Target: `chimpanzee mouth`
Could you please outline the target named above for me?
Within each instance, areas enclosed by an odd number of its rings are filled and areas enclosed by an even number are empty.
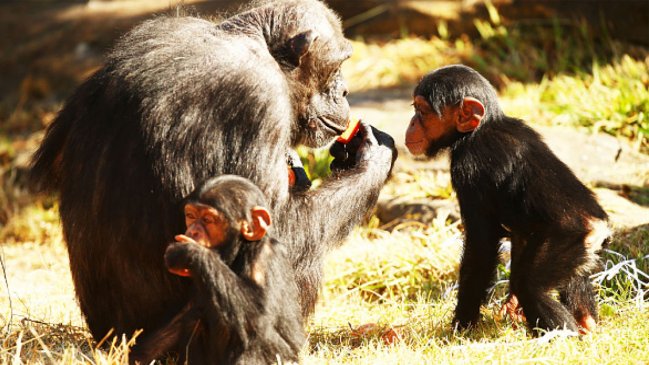
[[[341,126],[335,123],[327,118],[323,116],[318,116],[317,119],[324,127],[333,131],[336,135],[340,134],[344,131],[346,127],[345,126]]]
[[[422,154],[425,152],[425,142],[422,138],[421,140],[413,141],[406,140],[405,142],[406,146],[411,153],[415,155]]]

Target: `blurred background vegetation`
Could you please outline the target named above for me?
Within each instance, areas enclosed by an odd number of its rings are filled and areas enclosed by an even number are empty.
[[[329,0],[328,4],[341,14],[347,35],[353,41],[354,53],[343,69],[354,98],[360,99],[386,94],[408,95],[421,75],[445,64],[463,63],[473,67],[487,77],[511,103],[508,107],[536,124],[565,125],[605,132],[630,141],[639,153],[649,154],[649,2],[632,0],[609,1],[599,0],[556,1],[528,0],[461,1]],[[246,1],[189,1],[165,4],[151,0],[80,1],[72,2],[51,0],[36,3],[0,2],[0,25],[4,35],[0,40],[0,71],[0,187],[0,242],[44,242],[59,235],[57,205],[53,197],[34,197],[27,191],[25,178],[30,156],[43,132],[74,88],[100,66],[104,55],[118,37],[140,21],[156,14],[170,13],[203,14],[217,21]],[[313,151],[304,148],[299,150],[309,174],[316,181],[327,174],[330,159],[326,150]],[[413,189],[428,192],[435,190],[429,197],[446,199],[453,196],[449,184],[422,187],[421,181],[437,181],[410,177],[420,183]],[[647,204],[649,187],[641,186],[628,193],[635,194],[635,200]]]
[[[540,126],[566,126],[590,132],[604,132],[630,144],[636,153],[649,157],[649,0],[582,0],[560,1],[530,0],[459,1],[449,0],[331,0],[325,1],[342,15],[347,35],[353,42],[354,54],[342,69],[350,85],[352,104],[368,99],[379,100],[395,96],[408,98],[415,83],[428,71],[450,63],[463,63],[475,68],[496,86],[508,112]],[[42,243],[52,243],[55,258],[64,257],[56,197],[35,197],[27,191],[25,178],[30,156],[45,130],[73,89],[102,64],[103,56],[118,37],[139,22],[156,14],[180,12],[208,16],[216,21],[246,1],[238,0],[201,1],[187,0],[179,11],[174,2],[148,0],[0,2],[0,152],[0,245],[7,243],[5,254],[11,260],[23,260],[28,251],[48,251]],[[355,357],[345,353],[362,341],[346,332],[348,317],[358,324],[379,319],[384,323],[406,323],[403,335],[410,347],[402,352],[434,353],[436,357],[453,356],[453,345],[463,345],[466,341],[447,330],[452,303],[449,293],[454,287],[461,248],[461,225],[451,211],[423,224],[414,220],[389,226],[374,215],[350,238],[355,244],[345,246],[330,259],[322,304],[311,323],[308,364],[334,358],[375,364],[372,345]],[[593,279],[599,283],[603,320],[618,339],[612,346],[604,336],[569,345],[560,343],[547,351],[523,347],[528,359],[546,358],[590,362],[579,357],[590,349],[591,362],[601,360],[595,348],[628,349],[627,360],[637,359],[637,350],[649,358],[649,351],[632,336],[649,332],[649,317],[624,304],[649,301],[649,255],[649,226],[646,217],[636,217],[646,224],[620,230],[606,256],[606,269]],[[77,327],[30,323],[0,339],[0,344],[12,354],[23,335],[31,340],[31,347],[45,353],[65,341],[79,344],[77,350],[66,349],[64,359],[91,356],[96,363],[110,363],[126,353],[117,347],[115,356],[88,349],[88,332]],[[408,195],[417,199],[455,200],[447,174],[443,171],[398,171],[383,191],[390,196]],[[327,151],[302,148],[299,152],[316,186],[319,178],[328,174],[329,157]],[[638,171],[645,183],[616,187],[614,192],[644,207],[649,206],[649,171]],[[475,338],[519,340],[526,335],[512,334],[491,319]],[[505,262],[500,268],[493,298],[503,299],[509,272]],[[463,354],[470,357],[481,351],[501,359],[507,355],[479,348]],[[55,269],[57,275],[68,270],[51,259],[41,265]],[[619,313],[634,313],[637,322],[620,317]],[[418,363],[404,355],[397,362]],[[9,358],[0,350],[0,363]]]

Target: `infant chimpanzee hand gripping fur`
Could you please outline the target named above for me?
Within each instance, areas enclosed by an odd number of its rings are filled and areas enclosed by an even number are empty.
[[[184,207],[187,230],[185,234],[176,236],[177,242],[168,245],[164,259],[169,272],[192,278],[193,284],[193,296],[183,310],[161,328],[145,336],[132,355],[135,361],[145,363],[168,353],[177,353],[180,361],[195,364],[262,364],[295,362],[305,339],[296,283],[291,265],[286,256],[286,247],[266,234],[271,224],[268,202],[259,188],[247,179],[232,175],[224,175],[209,180],[189,196]]]
[[[607,216],[592,194],[550,150],[537,133],[520,120],[506,116],[500,108],[495,90],[484,77],[469,67],[454,65],[441,68],[425,76],[414,90],[414,114],[406,133],[406,145],[412,154],[432,157],[445,147],[451,149],[451,178],[459,201],[465,232],[465,246],[460,271],[458,300],[453,323],[462,329],[478,322],[480,306],[494,277],[500,239],[509,236],[512,242],[512,267],[511,271],[509,309],[518,301],[521,305],[529,328],[535,332],[560,328],[587,331],[594,330],[597,314],[596,303],[589,276],[598,265],[598,253],[608,239]],[[554,288],[559,290],[560,302],[555,301],[549,294]]]

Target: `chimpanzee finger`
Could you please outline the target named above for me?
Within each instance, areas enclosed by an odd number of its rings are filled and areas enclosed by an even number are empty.
[[[359,147],[362,143],[364,139],[365,131],[364,131],[368,124],[359,121],[359,128],[355,135],[346,143],[336,140],[332,145],[329,150],[334,159],[330,165],[330,170],[346,170],[355,166],[356,162],[356,154]]]
[[[369,158],[369,155],[373,153],[373,149],[379,146],[373,131],[373,127],[368,123],[362,120],[359,131],[357,135],[358,139],[355,143],[358,143],[358,146],[355,151],[355,159],[360,161],[361,160]]]
[[[335,141],[329,149],[330,155],[334,157],[334,159],[345,161],[348,157],[347,149],[346,145],[341,142]]]
[[[177,235],[173,238],[179,243],[198,243],[193,239],[183,234],[178,234],[180,235]]]
[[[365,121],[361,121],[359,130],[356,136],[357,136],[361,137],[363,142],[368,142],[371,144],[376,144],[377,142],[373,132],[373,128],[369,123]]]
[[[372,132],[379,144],[379,145],[388,147],[392,149],[395,149],[395,145],[394,140],[390,135],[380,130],[373,126],[371,126]]]
[[[357,133],[347,144],[346,147],[347,152],[349,156],[355,156],[364,139],[364,134]]]
[[[392,165],[397,158],[398,154],[393,137],[386,133],[372,126],[372,131],[377,140],[379,145],[387,147],[392,151]]]

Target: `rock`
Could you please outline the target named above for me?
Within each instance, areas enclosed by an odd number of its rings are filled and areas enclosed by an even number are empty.
[[[381,200],[377,203],[376,214],[380,221],[390,227],[394,227],[399,224],[410,221],[415,221],[430,225],[436,218],[443,217],[454,222],[460,219],[458,204],[454,200],[446,199],[415,199],[407,197],[396,197],[391,199]]]

